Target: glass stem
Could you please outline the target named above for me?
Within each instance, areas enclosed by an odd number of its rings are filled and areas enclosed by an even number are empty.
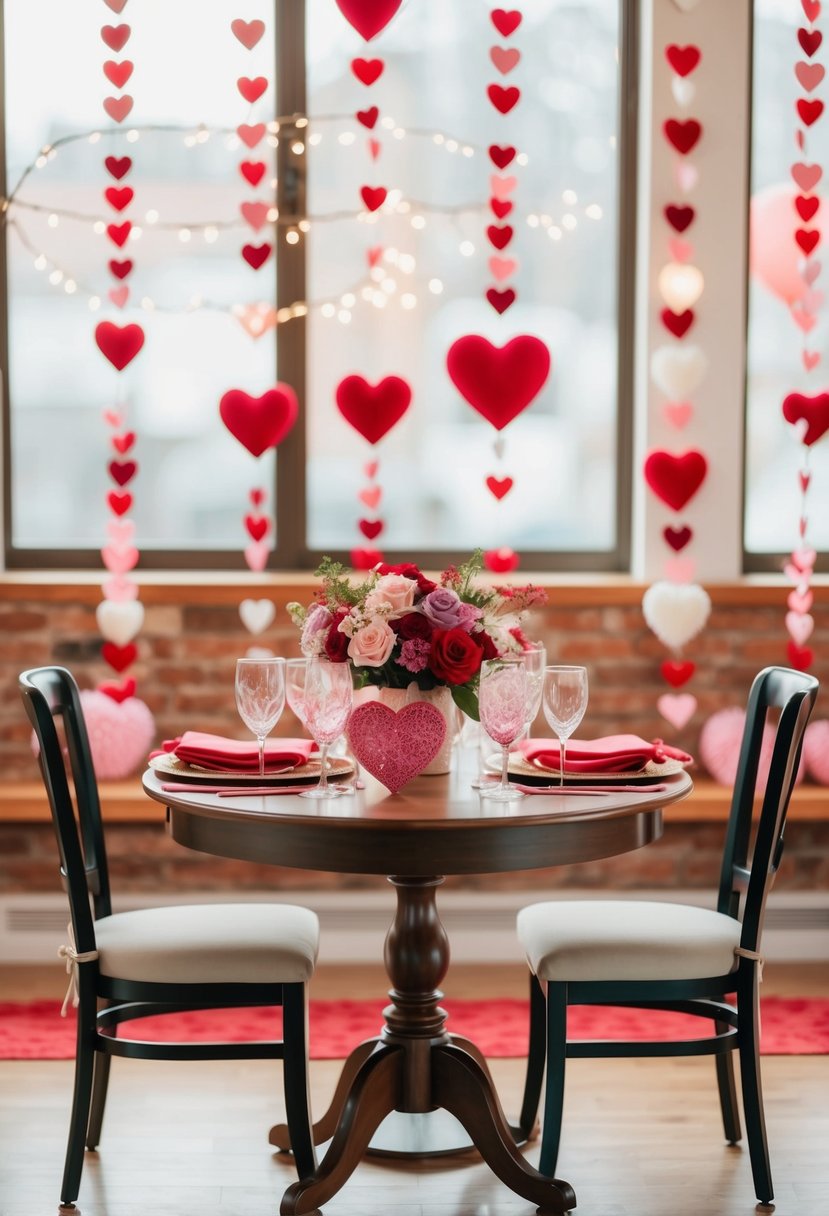
[[[560,786],[564,786],[564,777],[566,758],[566,736],[560,737],[560,778],[559,782]]]
[[[259,773],[260,777],[264,777],[265,768],[264,761],[265,736],[257,736],[258,747],[259,751]]]
[[[506,791],[509,787],[508,775],[509,753],[509,745],[504,744],[502,747],[502,767],[500,788]]]
[[[320,790],[327,790],[328,786],[327,759],[329,744],[323,742],[320,746],[320,760],[321,768],[319,786]]]

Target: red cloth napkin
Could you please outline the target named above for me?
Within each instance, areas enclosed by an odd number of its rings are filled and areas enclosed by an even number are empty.
[[[648,742],[635,735],[616,735],[590,740],[569,740],[566,745],[565,764],[567,773],[624,773],[639,771],[649,762],[661,763],[670,759],[686,764],[694,761],[690,755],[659,740]],[[541,767],[558,771],[560,764],[560,748],[558,739],[531,739],[520,742],[518,748],[526,760]]]
[[[179,760],[210,770],[225,770],[257,773],[259,768],[258,745],[255,741],[240,741],[205,733],[186,731],[171,750]],[[265,771],[293,767],[307,762],[315,745],[312,740],[299,738],[277,738],[265,742]]]

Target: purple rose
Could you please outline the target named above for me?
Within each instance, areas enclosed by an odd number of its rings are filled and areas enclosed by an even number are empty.
[[[456,592],[447,588],[439,588],[425,596],[420,605],[422,611],[437,627],[448,630],[458,626],[461,613],[461,602]]]

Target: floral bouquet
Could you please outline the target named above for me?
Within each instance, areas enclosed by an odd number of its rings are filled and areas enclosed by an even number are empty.
[[[307,609],[295,602],[287,606],[292,619],[301,630],[301,648],[306,657],[325,656],[332,662],[350,662],[358,688],[369,684],[405,690],[413,681],[423,691],[448,686],[455,704],[471,718],[479,720],[477,693],[481,661],[517,654],[530,646],[520,626],[528,608],[547,600],[544,590],[535,587],[485,586],[475,579],[484,566],[480,549],[461,566],[447,568],[435,583],[411,562],[395,565],[379,563],[361,583],[353,582],[344,566],[325,557],[316,574],[323,580],[314,604]]]

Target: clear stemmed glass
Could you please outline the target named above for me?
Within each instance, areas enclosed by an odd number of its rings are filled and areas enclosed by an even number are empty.
[[[284,659],[272,657],[267,659],[243,658],[237,659],[235,679],[235,696],[238,713],[249,730],[255,735],[258,744],[259,776],[263,778],[265,771],[264,758],[265,740],[281,716],[285,701]]]
[[[344,732],[352,707],[353,688],[350,664],[346,662],[336,662],[320,657],[307,660],[303,701],[304,724],[316,742],[320,752],[321,771],[319,785],[301,792],[300,796],[316,798],[341,796],[346,791],[328,785],[327,756],[330,745]]]
[[[545,669],[547,663],[546,650],[543,644],[533,644],[518,656],[528,672],[529,681],[527,721],[525,731],[525,738],[530,739],[532,725],[540,709],[542,696]]]
[[[547,721],[558,737],[560,746],[560,785],[564,785],[566,742],[581,722],[588,704],[588,678],[586,668],[578,666],[549,666],[545,669],[543,691],[543,708]]]
[[[481,723],[490,738],[502,746],[501,780],[497,788],[482,788],[482,794],[491,799],[502,801],[519,799],[524,795],[508,782],[509,748],[522,734],[526,727],[530,689],[530,680],[525,665],[520,662],[501,659],[485,660],[481,666],[478,694]]]
[[[308,729],[305,713],[305,688],[306,676],[309,660],[305,658],[291,658],[286,660],[285,671],[286,699],[290,708],[304,729]]]

